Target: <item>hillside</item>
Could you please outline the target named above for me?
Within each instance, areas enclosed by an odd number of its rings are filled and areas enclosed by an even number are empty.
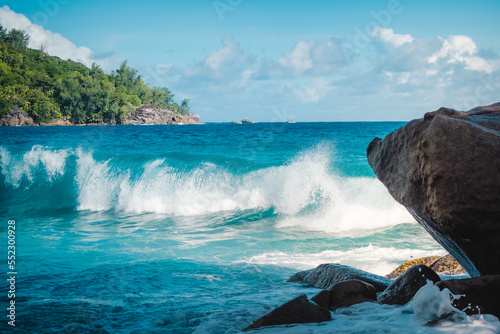
[[[123,62],[117,70],[106,75],[96,63],[89,68],[80,63],[51,56],[44,52],[44,46],[39,50],[27,48],[29,36],[22,31],[16,30],[6,31],[0,24],[0,118],[18,109],[26,112],[33,120],[35,124],[59,122],[70,124],[115,124],[126,118],[140,106],[145,104],[170,111],[179,115],[187,115],[190,109],[189,99],[185,99],[179,104],[174,101],[174,94],[167,88],[151,88],[134,69],[128,66],[127,61]]]

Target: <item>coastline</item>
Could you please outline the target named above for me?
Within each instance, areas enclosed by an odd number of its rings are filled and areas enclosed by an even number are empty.
[[[55,120],[49,123],[36,123],[28,113],[16,107],[8,114],[7,114],[0,119],[0,126],[97,126],[120,125],[160,125],[164,124],[168,125],[189,124],[203,124],[199,115],[195,113],[188,113],[184,115],[177,114],[170,110],[161,108],[148,104],[144,104],[138,107],[125,117],[121,117],[115,120],[109,122],[89,123],[72,123],[69,119]]]

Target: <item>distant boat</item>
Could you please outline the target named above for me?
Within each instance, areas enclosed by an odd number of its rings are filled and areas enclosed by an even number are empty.
[[[240,121],[234,121],[231,123],[236,124],[242,124],[242,122]]]
[[[293,123],[297,123],[294,121],[288,120],[287,123],[292,124]]]

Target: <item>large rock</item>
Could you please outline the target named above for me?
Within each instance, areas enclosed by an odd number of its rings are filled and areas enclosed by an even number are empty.
[[[246,330],[254,329],[265,326],[270,326],[300,323],[317,323],[331,320],[331,313],[326,309],[321,307],[309,300],[305,294],[303,294],[293,299],[260,318],[245,329]]]
[[[455,275],[465,273],[464,268],[455,260],[451,254],[448,254],[444,256],[432,256],[421,258],[411,260],[404,263],[399,266],[389,274],[385,276],[391,279],[397,278],[405,272],[410,268],[416,265],[422,264],[427,266],[439,275]]]
[[[24,111],[23,111],[16,107],[14,107],[11,113],[10,113],[6,115],[0,119],[0,126],[30,126],[34,125],[34,122],[32,118]]]
[[[384,277],[373,274],[347,266],[338,264],[320,264],[317,268],[297,273],[290,278],[287,282],[293,282],[302,281],[317,288],[327,289],[338,283],[351,280],[359,280],[365,282],[374,286],[377,292],[383,291],[391,284],[391,280]]]
[[[446,287],[453,295],[460,295],[460,297],[452,301],[453,306],[469,315],[481,313],[482,314],[493,314],[500,319],[500,275],[486,275],[480,277],[464,279],[452,279],[438,282],[436,285],[443,291]]]
[[[375,138],[368,147],[367,152],[369,164],[394,198],[406,207],[419,223],[446,249],[452,254],[471,276],[490,274],[500,274],[500,229],[500,103],[485,107],[478,107],[466,113],[444,108],[425,114],[424,118],[412,121],[403,127],[387,135],[385,139]]]
[[[120,124],[125,125],[142,125],[165,124],[197,124],[201,123],[199,115],[191,113],[185,116],[177,114],[169,110],[163,109],[156,106],[145,104],[138,108],[127,117],[120,120]]]
[[[379,296],[378,301],[383,304],[398,305],[404,305],[410,301],[420,288],[427,284],[428,280],[432,281],[435,283],[440,281],[440,277],[428,267],[424,265],[418,265],[410,268],[402,275],[398,278]]]

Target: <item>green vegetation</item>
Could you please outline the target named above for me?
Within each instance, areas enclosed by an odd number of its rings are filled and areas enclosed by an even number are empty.
[[[29,37],[24,31],[14,29],[7,32],[0,24],[0,117],[8,113],[16,106],[25,111],[38,123],[46,123],[58,119],[67,119],[76,124],[109,122],[128,115],[134,108],[144,104],[151,104],[184,115],[189,112],[189,99],[184,99],[180,105],[174,101],[174,94],[167,88],[152,88],[144,82],[136,70],[129,67],[126,61],[121,64],[120,68],[108,75],[96,64],[89,68],[80,63],[47,55],[44,51],[46,45],[37,50],[27,48]]]

